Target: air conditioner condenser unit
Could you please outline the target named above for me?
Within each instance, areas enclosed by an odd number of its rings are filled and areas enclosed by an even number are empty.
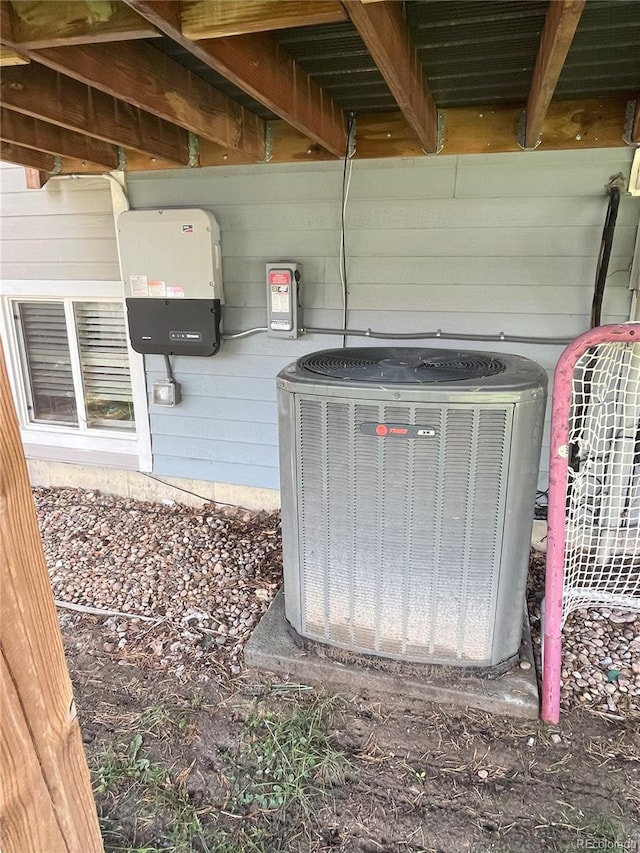
[[[524,600],[546,395],[546,372],[532,361],[513,355],[434,349],[372,347],[322,351],[305,356],[279,373],[278,382],[285,606],[286,618],[301,638],[358,653],[403,661],[477,668],[493,667],[517,656],[521,640]]]

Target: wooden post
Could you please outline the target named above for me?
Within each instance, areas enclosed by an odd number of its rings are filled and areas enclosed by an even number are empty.
[[[0,826],[2,853],[96,853],[103,850],[98,821],[57,618],[3,355],[0,347]]]

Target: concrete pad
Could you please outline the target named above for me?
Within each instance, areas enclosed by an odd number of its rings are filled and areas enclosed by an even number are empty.
[[[449,666],[438,676],[436,667],[426,666],[424,676],[394,674],[354,664],[339,663],[313,652],[306,651],[294,640],[285,618],[284,593],[280,591],[252,634],[245,648],[245,661],[250,666],[290,678],[298,682],[318,685],[330,691],[352,694],[365,691],[452,705],[465,708],[471,707],[497,714],[537,720],[539,713],[539,695],[528,620],[524,620],[522,645],[520,651],[520,663],[525,663],[524,669],[519,665],[495,679],[471,675],[457,676]]]

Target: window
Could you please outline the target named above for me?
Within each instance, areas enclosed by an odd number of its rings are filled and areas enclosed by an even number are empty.
[[[135,431],[135,422],[124,313],[121,302],[65,300],[14,301],[14,312],[24,373],[28,421],[35,424],[70,427],[81,432],[94,430],[121,431]]]

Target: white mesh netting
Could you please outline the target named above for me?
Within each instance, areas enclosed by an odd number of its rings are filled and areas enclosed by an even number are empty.
[[[569,438],[569,464],[567,488],[567,515],[563,609],[563,620],[575,609],[586,606],[604,606],[640,610],[640,344],[606,342],[590,348],[577,362],[573,375]]]

